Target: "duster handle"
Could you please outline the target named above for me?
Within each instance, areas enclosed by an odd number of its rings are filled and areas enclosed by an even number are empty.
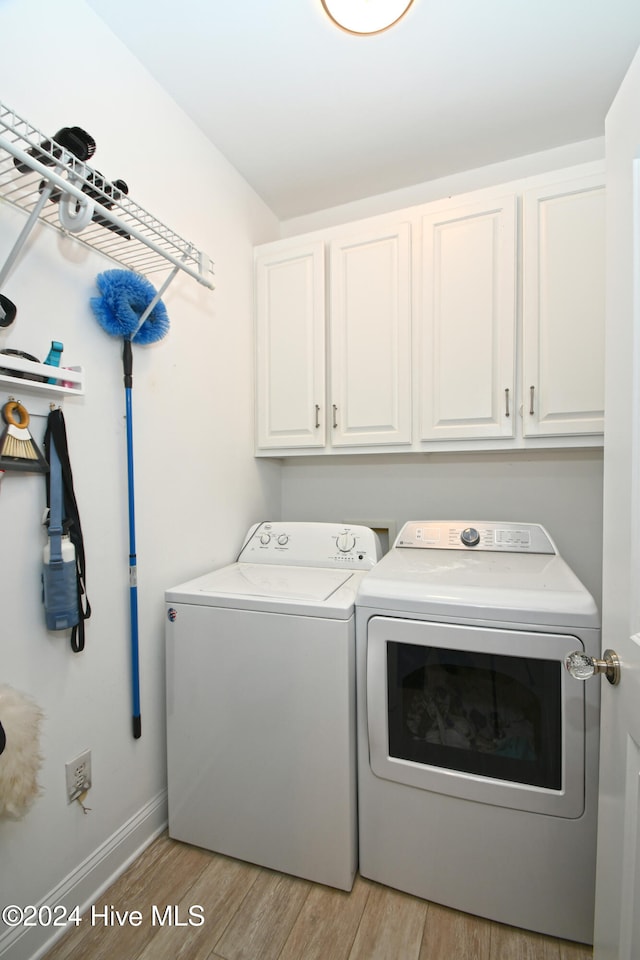
[[[132,345],[130,339],[125,339],[123,345],[123,361],[124,383],[125,389],[131,389],[133,385],[133,375],[132,377],[133,366]]]
[[[128,486],[129,540],[129,587],[130,609],[131,647],[132,713],[133,737],[137,739],[141,737],[139,658],[137,579],[137,567],[135,525],[134,466],[133,450],[132,373],[132,345],[130,340],[126,339],[123,346],[123,362],[125,394],[127,446]]]

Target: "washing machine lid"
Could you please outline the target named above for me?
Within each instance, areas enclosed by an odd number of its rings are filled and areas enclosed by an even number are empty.
[[[357,583],[363,575],[356,572],[324,568],[246,563],[237,562],[167,590],[165,596],[166,601],[188,603],[209,606],[221,606],[272,612],[300,613],[306,616],[317,616],[347,619],[353,612]]]
[[[574,628],[583,627],[599,627],[599,615],[594,599],[557,551],[534,553],[514,551],[511,543],[504,549],[485,549],[477,551],[449,546],[446,541],[436,548],[402,547],[403,534],[402,530],[394,547],[365,577],[359,588],[358,606],[432,616]]]

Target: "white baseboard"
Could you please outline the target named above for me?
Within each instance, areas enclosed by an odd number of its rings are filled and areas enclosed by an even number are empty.
[[[71,911],[78,903],[83,914],[92,904],[167,826],[167,791],[163,790],[123,825],[84,861],[43,898],[42,904],[61,904]],[[0,960],[39,960],[65,932],[64,928],[53,929],[45,926],[25,928],[13,928],[0,936]]]

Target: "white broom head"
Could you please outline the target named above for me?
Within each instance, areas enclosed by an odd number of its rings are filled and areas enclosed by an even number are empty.
[[[38,775],[42,760],[40,753],[40,730],[43,714],[40,708],[31,698],[7,685],[0,685],[0,719],[6,738],[6,744],[0,756],[0,815],[17,819],[25,815],[40,792]]]

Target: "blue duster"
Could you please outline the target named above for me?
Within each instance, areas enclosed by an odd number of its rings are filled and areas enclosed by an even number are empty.
[[[151,344],[163,338],[169,330],[169,320],[166,309],[160,299],[140,326],[140,319],[149,305],[156,296],[156,290],[147,279],[131,271],[114,269],[100,273],[95,280],[102,296],[91,298],[90,304],[100,326],[110,335],[129,340],[137,344]]]
[[[96,282],[102,296],[91,298],[90,305],[101,327],[110,335],[123,338],[123,362],[126,410],[129,518],[129,566],[130,602],[132,707],[133,735],[137,740],[141,735],[137,584],[137,565],[135,529],[132,408],[132,343],[151,344],[163,338],[168,331],[169,321],[165,307],[151,283],[141,276],[131,271],[123,270],[110,270],[97,275]],[[146,317],[149,306],[157,299]]]

